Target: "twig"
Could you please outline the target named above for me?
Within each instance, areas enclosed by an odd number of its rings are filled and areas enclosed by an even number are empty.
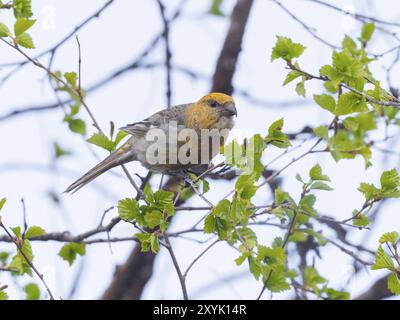
[[[184,300],[188,300],[188,296],[185,281],[185,277],[183,276],[176,258],[169,240],[169,237],[165,234],[164,233],[164,238],[166,243],[166,247],[169,252],[175,268],[178,275],[182,290]]]
[[[169,21],[166,16],[165,12],[165,8],[164,5],[161,0],[157,0],[157,3],[159,7],[161,17],[164,25],[163,36],[165,44],[165,57],[166,79],[166,93],[167,107],[169,108],[171,105],[171,96],[172,92],[171,85],[171,60],[172,56],[170,47],[169,28]]]
[[[293,230],[292,230],[297,216],[298,212],[299,211],[295,210],[287,231],[285,238],[282,244],[281,248],[285,249]],[[257,300],[260,300],[264,292],[267,287],[269,281],[272,275],[273,271],[273,269],[271,269],[268,274],[266,279],[260,292],[257,298]]]
[[[195,263],[209,250],[216,244],[221,240],[218,239],[212,243],[197,256],[190,264],[183,275],[183,277],[185,280],[188,274],[188,273]]]
[[[50,300],[54,300],[54,297],[44,278],[43,274],[40,273],[36,268],[32,262],[22,249],[22,247],[14,238],[8,230],[0,220],[0,226],[5,232],[10,239],[16,246],[19,251],[27,263],[39,278],[40,279],[49,295]]]

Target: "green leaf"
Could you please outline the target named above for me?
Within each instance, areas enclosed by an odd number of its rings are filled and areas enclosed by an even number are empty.
[[[251,199],[255,194],[257,190],[257,186],[255,184],[255,180],[253,175],[250,175],[244,174],[240,176],[239,177],[235,185],[235,190],[236,192],[239,196],[240,197],[244,199]]]
[[[243,253],[242,255],[235,259],[235,261],[236,265],[240,266],[249,256],[249,253],[247,252]]]
[[[330,186],[325,183],[321,181],[318,181],[313,183],[312,184],[310,187],[310,190],[313,189],[323,190],[330,191],[334,189],[330,187]]]
[[[12,35],[10,31],[6,25],[0,22],[0,37],[7,37]]]
[[[13,4],[14,14],[15,18],[30,18],[33,14],[32,10],[31,9],[31,0],[13,0]]]
[[[170,216],[174,214],[174,193],[169,191],[163,190],[159,190],[154,193],[154,200],[156,207],[163,211],[168,213],[169,217]]]
[[[46,232],[42,227],[38,226],[32,226],[28,228],[25,234],[25,238],[28,239],[46,234]]]
[[[247,223],[247,218],[245,214],[245,210],[246,208],[243,200],[239,199],[241,198],[234,197],[233,201],[232,199],[231,210],[231,214],[232,220],[234,223],[238,223],[239,222],[244,225],[245,224]]]
[[[365,23],[362,28],[361,36],[360,40],[365,43],[369,41],[374,33],[375,27],[374,23]]]
[[[210,8],[208,12],[210,14],[217,16],[224,16],[224,14],[221,10],[221,6],[223,2],[223,0],[212,0],[212,3]]]
[[[332,61],[333,67],[324,67],[320,71],[322,72],[337,84],[342,81],[347,82],[351,81],[358,80],[362,77],[367,75],[364,69],[364,65],[347,49],[343,49],[345,50],[338,52],[334,52],[332,56]],[[364,89],[359,87],[358,87],[358,89]]]
[[[325,140],[327,140],[329,139],[329,135],[328,133],[329,131],[327,126],[323,125],[315,128],[313,128],[313,131],[316,136]]]
[[[380,245],[375,255],[375,264],[372,266],[371,267],[372,270],[383,269],[388,269],[392,271],[396,271],[395,270],[394,264],[392,259],[383,249],[381,245]]]
[[[10,253],[5,251],[1,251],[3,252],[0,252],[0,262],[3,262],[1,263],[6,264],[7,261],[10,255]]]
[[[210,188],[209,183],[206,179],[202,179],[202,193],[204,194],[208,192]]]
[[[114,142],[109,139],[104,133],[100,132],[93,134],[91,137],[87,139],[88,142],[102,148],[111,152],[112,151],[114,151],[116,146]]]
[[[363,214],[359,214],[356,218],[353,219],[353,225],[360,227],[364,227],[368,226],[370,222],[368,218]]]
[[[216,218],[212,214],[208,214],[204,221],[204,233],[212,233],[216,232]]]
[[[317,180],[328,181],[328,182],[332,181],[330,179],[327,175],[322,174],[322,170],[319,164],[316,164],[310,169],[309,174],[310,179],[314,181]]]
[[[136,236],[139,241],[141,245],[141,251],[144,252],[149,252],[151,249],[151,237],[152,235],[148,233],[138,233],[134,235]]]
[[[273,271],[270,276],[269,280],[266,287],[272,292],[280,292],[288,290],[290,290],[290,286],[286,280],[285,274],[286,273],[282,272]]]
[[[302,76],[302,73],[299,72],[295,70],[291,71],[287,74],[287,75],[283,83],[284,87],[286,85],[297,78]]]
[[[121,200],[118,202],[118,213],[120,218],[125,221],[132,221],[138,218],[139,212],[139,206],[138,202],[134,199],[130,198],[126,198]]]
[[[163,219],[163,213],[157,210],[153,210],[146,213],[144,217],[145,222],[149,228],[154,228],[162,223]]]
[[[21,19],[17,19],[14,25],[14,30],[15,36],[19,36],[29,29],[35,24],[36,20],[31,20],[23,18],[19,18]]]
[[[0,211],[1,211],[3,207],[6,202],[6,198],[2,198],[0,201]]]
[[[64,77],[69,85],[74,89],[78,88],[77,87],[77,81],[78,77],[76,72],[66,72],[65,74],[64,72]]]
[[[30,49],[34,49],[35,47],[35,46],[32,39],[30,35],[26,33],[23,33],[16,37],[16,42],[21,46]]]
[[[326,94],[322,94],[320,95],[314,95],[314,100],[318,105],[327,110],[333,114],[335,113],[336,103],[335,99],[330,95]]]
[[[399,233],[395,231],[392,232],[389,232],[385,233],[380,237],[379,242],[381,244],[385,243],[386,242],[390,243],[395,246],[399,238]]]
[[[75,260],[77,256],[77,255],[84,256],[86,252],[86,248],[85,243],[81,243],[71,242],[72,243],[65,244],[60,250],[58,254],[62,259],[68,262],[70,266],[72,265]]]
[[[346,117],[348,118],[344,119],[343,124],[345,128],[351,131],[357,131],[359,128],[359,122],[357,118],[353,117]]]
[[[72,154],[71,153],[71,152],[62,148],[57,142],[54,142],[53,145],[54,150],[54,154],[55,158],[58,158]]]
[[[80,119],[70,119],[68,120],[67,120],[69,127],[71,131],[82,135],[86,135],[86,125],[84,121]]]
[[[344,49],[348,49],[350,52],[355,53],[357,49],[357,45],[355,41],[350,37],[346,35],[342,42],[342,46]]]
[[[305,267],[303,272],[304,276],[304,279],[306,288],[309,287],[313,289],[314,291],[318,292],[319,290],[318,285],[323,284],[327,282],[327,280],[319,275],[318,271],[315,268],[308,266],[306,267]]]
[[[23,256],[19,254],[16,254],[12,259],[11,263],[8,265],[8,269],[15,271],[18,275],[22,275],[24,272],[24,267],[23,265],[25,261],[24,260]]]
[[[118,145],[128,134],[127,132],[123,131],[119,131],[117,135],[116,136],[115,141],[114,139],[115,146],[119,146]]]
[[[8,294],[4,291],[2,289],[0,292],[0,301],[3,300],[8,300],[9,298]]]
[[[368,107],[367,106],[365,97],[364,97],[352,92],[347,92],[349,93],[344,93],[340,95],[338,102],[337,107],[335,111],[335,115],[339,116],[357,112],[363,112],[368,111]]]
[[[157,253],[159,252],[160,248],[159,244],[159,240],[157,236],[156,236],[154,232],[150,237],[150,247],[152,252],[156,254]]]
[[[317,217],[318,215],[318,214],[313,207],[316,201],[316,197],[314,195],[310,194],[305,196],[300,200],[299,204],[300,208],[304,210],[305,212],[314,217]]]
[[[24,290],[26,294],[26,300],[39,300],[40,296],[40,290],[38,286],[34,283],[30,283],[24,286]]]
[[[261,274],[261,266],[260,262],[255,259],[254,257],[250,256],[248,258],[249,269],[251,273],[252,273],[255,278],[256,279],[258,280]]]
[[[226,159],[226,163],[230,165],[234,165],[238,167],[242,167],[243,166],[245,162],[245,158],[243,155],[243,149],[241,145],[235,140],[233,140],[222,148],[222,152]]]
[[[388,277],[388,288],[392,293],[396,295],[400,295],[400,281],[396,273],[391,273]]]
[[[347,292],[335,290],[331,288],[326,288],[324,291],[327,295],[330,300],[349,300],[350,298],[350,294]]]
[[[390,190],[394,189],[398,187],[400,183],[400,178],[396,169],[391,169],[393,170],[386,171],[382,173],[380,180],[382,190]]]
[[[297,83],[296,88],[296,93],[300,96],[301,96],[305,97],[306,95],[305,83],[304,81],[300,81],[302,82]]]
[[[11,229],[15,236],[19,239],[21,239],[21,235],[22,235],[21,231],[21,227],[17,226],[18,227],[11,227]]]
[[[376,188],[373,184],[363,183],[361,183],[358,189],[361,193],[363,193],[365,198],[367,201],[380,197],[381,193],[380,189]]]
[[[281,58],[289,62],[294,58],[298,58],[304,51],[305,47],[299,43],[294,43],[290,38],[279,36],[277,36],[277,40],[275,45],[272,51],[271,59],[272,61],[276,59]]]
[[[285,192],[279,187],[278,186],[275,190],[275,204],[278,205],[282,204],[288,197],[289,196],[287,192]]]
[[[282,127],[283,129],[284,122],[283,118],[281,118],[271,124],[268,130],[268,134],[264,142],[269,143],[279,148],[287,148],[292,145],[286,135],[282,132]]]

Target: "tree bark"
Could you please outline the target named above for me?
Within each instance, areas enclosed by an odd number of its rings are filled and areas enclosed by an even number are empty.
[[[387,276],[385,276],[375,282],[369,289],[354,299],[357,300],[379,300],[393,296],[393,293],[388,290],[387,285]]]

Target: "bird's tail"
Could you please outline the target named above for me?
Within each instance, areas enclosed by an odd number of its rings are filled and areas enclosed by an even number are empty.
[[[119,149],[111,154],[81,177],[69,186],[63,193],[67,193],[71,192],[74,193],[87,184],[92,181],[105,172],[112,168],[130,161],[134,160],[133,154],[127,150],[123,150],[124,145]]]

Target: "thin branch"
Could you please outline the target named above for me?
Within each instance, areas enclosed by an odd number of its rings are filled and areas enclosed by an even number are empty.
[[[184,300],[188,300],[188,296],[186,287],[185,280],[184,276],[183,276],[179,266],[178,262],[174,253],[170,242],[168,236],[164,234],[164,236],[166,244],[166,248],[169,252],[178,276],[181,286]]]
[[[91,15],[74,28],[74,29],[55,44],[55,45],[39,54],[34,57],[34,59],[37,59],[42,57],[56,50],[64,44],[71,38],[81,29],[92,20],[96,18],[99,18],[100,16],[115,0],[108,0],[104,5]],[[23,61],[1,64],[0,67],[1,68],[12,66],[22,66],[28,63],[25,59]]]
[[[170,47],[169,28],[169,21],[166,16],[165,9],[164,5],[161,0],[157,0],[157,2],[160,12],[161,17],[164,25],[163,36],[165,44],[165,57],[166,79],[166,93],[167,107],[170,107],[172,105],[171,100],[172,89],[171,88],[171,60],[172,56]]]
[[[16,246],[18,250],[21,254],[27,263],[30,267],[40,279],[49,295],[50,300],[54,300],[54,297],[44,278],[43,274],[41,274],[23,250],[21,244],[17,242],[8,230],[4,225],[2,221],[0,219],[0,226],[5,232],[10,239]]]

